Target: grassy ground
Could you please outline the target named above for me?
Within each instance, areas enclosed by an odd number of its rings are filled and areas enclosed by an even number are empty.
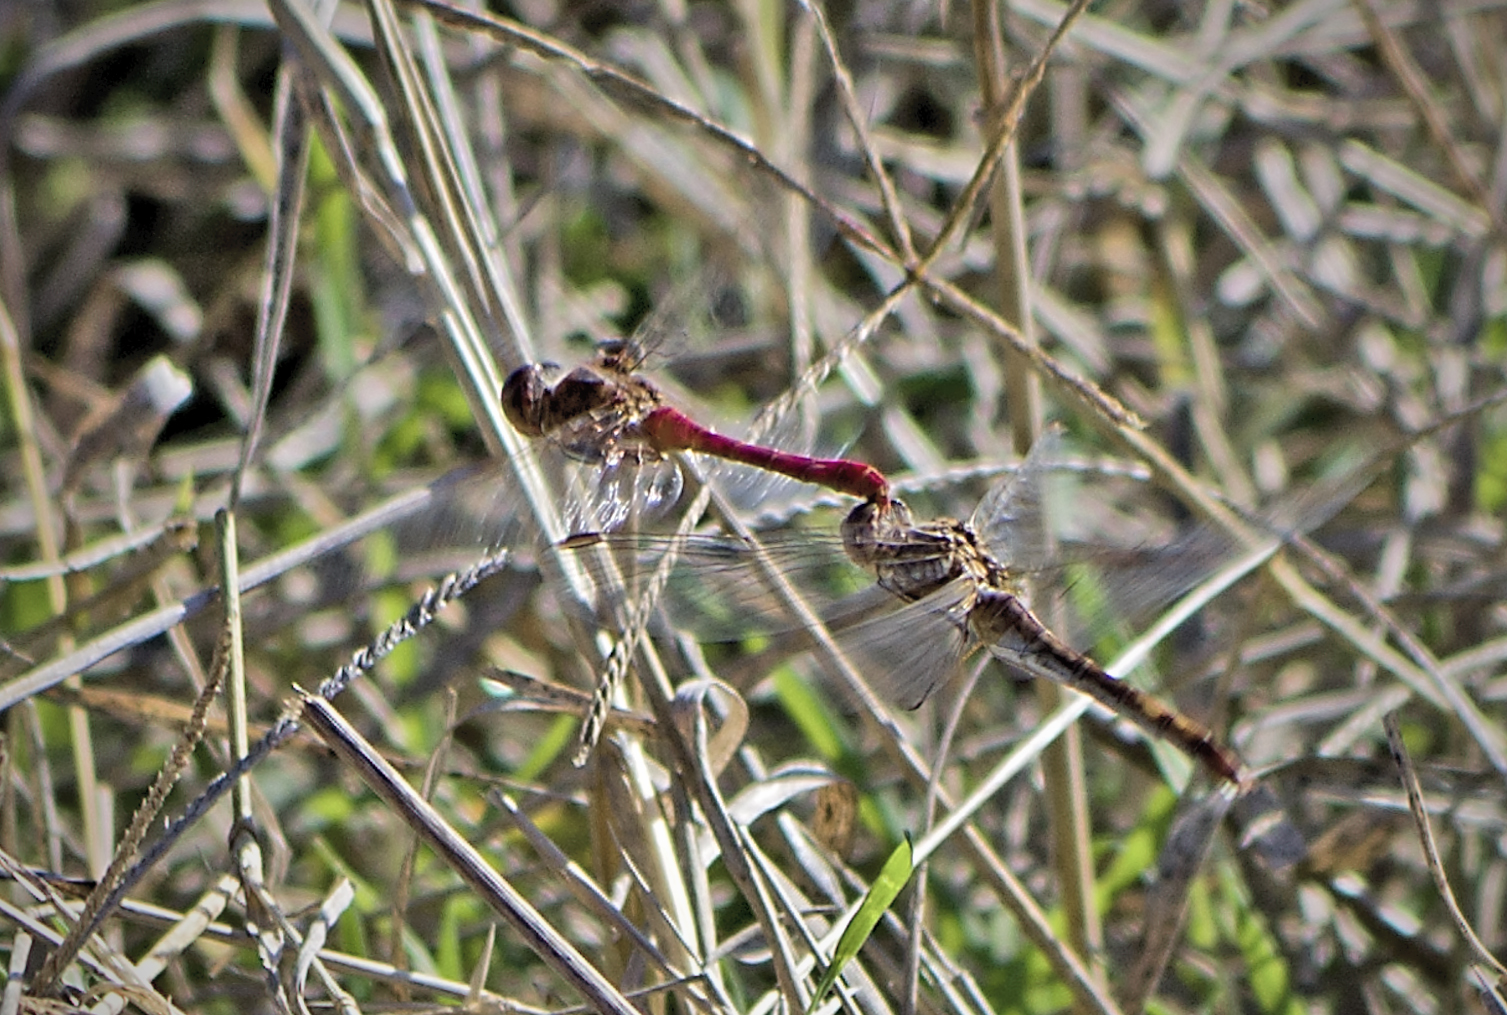
[[[1006,5],[519,4],[509,20],[426,6],[341,6],[330,28],[305,6],[213,3],[0,7],[0,362],[0,578],[3,920],[14,979],[3,1010],[235,1011],[312,1007],[755,1012],[809,1007],[844,920],[909,836],[926,861],[887,910],[824,1003],[870,1011],[1499,1011],[1491,953],[1504,947],[1504,538],[1507,330],[1507,20],[1500,5],[1391,3]],[[922,516],[964,516],[1052,421],[1061,425],[1076,485],[1050,512],[1062,540],[1228,549],[1137,587],[1186,586],[1231,559],[1255,516],[1299,537],[1154,650],[1138,674],[1240,753],[1259,787],[1235,803],[1167,746],[980,659],[914,713],[865,702],[843,683],[913,684],[948,628],[903,629],[882,654],[811,651],[739,572],[697,600],[677,583],[671,600],[731,643],[656,636],[637,652],[607,733],[584,768],[572,764],[581,714],[631,607],[602,607],[603,574],[547,544],[575,527],[601,474],[519,437],[498,413],[500,379],[527,361],[573,362],[647,317],[686,347],[655,379],[695,414],[874,463]],[[294,735],[279,721],[295,688],[319,686],[448,570],[474,564],[489,546],[508,550],[499,567],[363,676]],[[850,499],[785,488],[756,510],[713,504],[707,529],[748,523],[773,547],[830,547]],[[1245,819],[1252,799],[1276,803],[1307,846],[1291,864]],[[279,743],[239,780],[213,781],[271,728]],[[205,593],[234,565],[249,590],[230,604]],[[1404,789],[1410,781],[1438,840],[1425,850]],[[1107,662],[1123,645],[1098,626],[1090,649]],[[491,470],[458,486],[434,482],[468,464]],[[698,523],[684,502],[651,528]],[[1165,594],[1117,600],[1155,617]]]

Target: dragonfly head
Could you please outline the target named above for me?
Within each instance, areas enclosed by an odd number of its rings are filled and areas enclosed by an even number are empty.
[[[855,507],[844,520],[840,530],[846,555],[858,566],[870,570],[890,556],[885,550],[914,527],[914,520],[907,506],[896,497],[883,500],[867,500]]]
[[[517,431],[529,437],[543,436],[547,402],[551,392],[544,379],[541,368],[534,363],[515,369],[506,379],[501,389],[500,400],[504,416]]]

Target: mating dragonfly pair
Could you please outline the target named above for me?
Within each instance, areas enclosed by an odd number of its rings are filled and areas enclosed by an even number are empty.
[[[643,470],[654,478],[613,485],[615,490],[642,489],[659,505],[681,492],[674,453],[690,451],[771,472],[861,498],[840,526],[841,545],[847,559],[870,574],[901,613],[864,625],[905,651],[872,653],[888,657],[890,672],[879,679],[899,706],[916,708],[975,652],[984,649],[1011,668],[1064,685],[1085,694],[1188,754],[1218,779],[1244,787],[1249,779],[1238,757],[1197,721],[1112,675],[1052,632],[1025,603],[1016,571],[1034,551],[1027,545],[1041,509],[1031,464],[991,489],[968,520],[917,521],[879,470],[860,462],[793,454],[733,439],[704,427],[666,403],[658,389],[636,373],[643,357],[629,342],[607,345],[594,365],[578,367],[559,377],[546,367],[526,366],[512,372],[501,390],[505,416],[521,434],[549,440],[569,457],[609,470]],[[692,535],[676,540],[677,567],[719,572],[727,589],[726,575],[770,562],[770,545],[725,537]],[[592,531],[573,535],[562,546],[570,551],[599,546],[637,551],[653,546],[653,536]],[[808,532],[800,540],[777,544],[773,554],[798,568],[802,542],[814,542]],[[583,749],[589,749],[604,716],[597,714],[583,726]],[[620,507],[606,516],[624,518],[632,507]],[[598,694],[598,712],[605,711],[606,688]]]

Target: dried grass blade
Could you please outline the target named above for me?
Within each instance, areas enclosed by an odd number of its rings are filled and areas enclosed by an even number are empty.
[[[519,934],[523,941],[597,1010],[612,1015],[638,1015],[637,1009],[566,939],[482,857],[480,853],[424,799],[321,697],[305,694],[301,697],[303,718],[325,743],[409,824],[412,829],[497,913]]]
[[[861,248],[873,251],[893,262],[897,261],[891,249],[861,224],[824,202],[811,188],[771,161],[760,149],[728,129],[656,91],[617,68],[594,59],[560,41],[510,19],[495,15],[474,13],[436,0],[406,0],[456,28],[481,32],[508,44],[516,45],[544,59],[563,62],[574,67],[603,90],[629,104],[651,109],[701,130],[759,170],[773,177],[784,187],[799,194],[827,214],[841,234]]]
[[[239,501],[245,473],[254,459],[271,397],[273,377],[295,282],[294,267],[310,157],[309,126],[304,111],[295,98],[295,74],[291,66],[280,67],[274,94],[272,134],[277,177],[270,208],[265,259],[260,276],[255,325],[253,334],[251,411],[242,437],[240,457],[232,478],[229,506],[234,511]],[[335,5],[328,5],[332,16]]]
[[[1507,969],[1480,939],[1466,918],[1450,886],[1431,828],[1421,786],[1405,745],[1396,712],[1387,715],[1383,721],[1390,750],[1407,795],[1409,807],[1414,819],[1428,868],[1448,912],[1458,932],[1474,954],[1477,961],[1494,970],[1499,982],[1507,980]]]
[[[495,793],[493,799],[521,831],[538,854],[560,877],[577,900],[606,924],[611,925],[665,973],[675,979],[686,975],[675,969],[661,950],[602,890],[586,871],[559,848],[554,841],[537,826],[508,794]],[[673,924],[666,919],[665,925],[673,931]]]

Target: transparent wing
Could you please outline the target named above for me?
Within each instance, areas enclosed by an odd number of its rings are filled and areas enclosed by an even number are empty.
[[[908,710],[917,708],[958,671],[972,644],[967,633],[966,610],[972,592],[964,581],[955,581],[918,601],[887,610],[850,627],[837,629],[834,636],[876,695]],[[901,602],[885,593],[892,606]]]
[[[795,532],[761,538],[757,543],[736,537],[698,534],[680,538],[617,534],[582,536],[567,542],[566,550],[580,554],[584,570],[595,580],[599,607],[607,612],[640,592],[669,551],[676,555],[661,602],[665,623],[705,641],[732,641],[759,634],[780,634],[800,629],[800,621],[769,574],[777,574],[804,598],[877,695],[906,708],[915,708],[955,672],[967,648],[965,605],[970,591],[963,582],[954,582],[914,603],[906,603],[873,584],[872,577],[846,560],[839,541],[823,533]]]
[[[407,581],[423,577],[434,577],[469,567],[489,551],[507,547],[518,548],[533,541],[537,530],[505,464],[494,463],[457,469],[411,492],[418,506],[391,526],[389,544],[392,560],[370,559],[365,563],[386,579]]]
[[[630,372],[642,369],[657,369],[670,362],[690,356],[695,347],[710,343],[710,337],[723,329],[729,318],[729,301],[735,299],[734,280],[724,267],[714,262],[705,262],[690,278],[674,285],[670,292],[655,302],[653,310],[645,316],[625,343],[622,362]]]
[[[792,531],[761,536],[755,541],[722,534],[694,534],[681,537],[626,533],[592,533],[570,538],[563,549],[576,554],[594,584],[598,608],[605,615],[642,591],[668,557],[672,562],[661,606],[674,627],[689,631],[702,641],[733,641],[757,634],[775,634],[797,629],[801,624],[778,587],[784,581],[819,614],[836,622],[854,622],[868,606],[851,598],[872,584],[872,579],[845,559],[838,539],[828,533]],[[873,596],[873,603],[882,604],[882,597]]]
[[[325,563],[326,579],[349,590],[378,581],[406,581],[437,576],[467,568],[491,551],[507,547],[531,557],[542,536],[530,510],[517,488],[511,469],[503,462],[459,469],[403,495],[411,506],[389,525],[379,545],[364,552],[365,560]],[[682,475],[673,462],[621,463],[617,466],[585,465],[553,452],[545,455],[545,470],[554,476],[561,495],[561,517],[574,530],[618,529],[630,523],[647,524],[663,515],[679,501]]]
[[[1134,630],[1241,552],[1239,544],[1223,530],[1211,525],[1199,526],[1170,541],[1145,535],[1153,530],[1142,518],[1117,509],[1116,482],[1125,478],[1067,455],[1062,430],[1054,426],[1045,431],[1018,470],[995,485],[979,504],[970,522],[988,550],[1031,589],[1033,606],[1073,642],[1088,646],[1118,627]]]
[[[646,524],[662,517],[679,501],[683,485],[681,471],[676,463],[667,459],[620,461],[593,466],[571,463],[561,470],[567,486],[562,515],[570,531],[614,531],[633,525]]]
[[[1187,526],[1169,536],[1167,510],[1141,511],[1146,491],[1142,482],[1126,497],[1124,468],[1092,464],[1065,453],[1062,430],[1053,427],[1038,441],[1018,473],[997,484],[980,503],[971,523],[992,553],[1022,577],[1031,577],[1035,604],[1045,617],[1063,617],[1064,632],[1089,645],[1118,622],[1137,628],[1220,569],[1243,556],[1248,548],[1222,527],[1209,523]],[[1254,516],[1245,516],[1246,525],[1276,541],[1323,525],[1369,483],[1374,474],[1370,463],[1342,472]]]
[[[970,525],[995,558],[1017,568],[1029,570],[1047,567],[1056,561],[1048,518],[1047,485],[1049,474],[1062,458],[1063,443],[1061,427],[1051,426],[1042,433],[1019,468],[999,481],[989,490],[973,512]]]

